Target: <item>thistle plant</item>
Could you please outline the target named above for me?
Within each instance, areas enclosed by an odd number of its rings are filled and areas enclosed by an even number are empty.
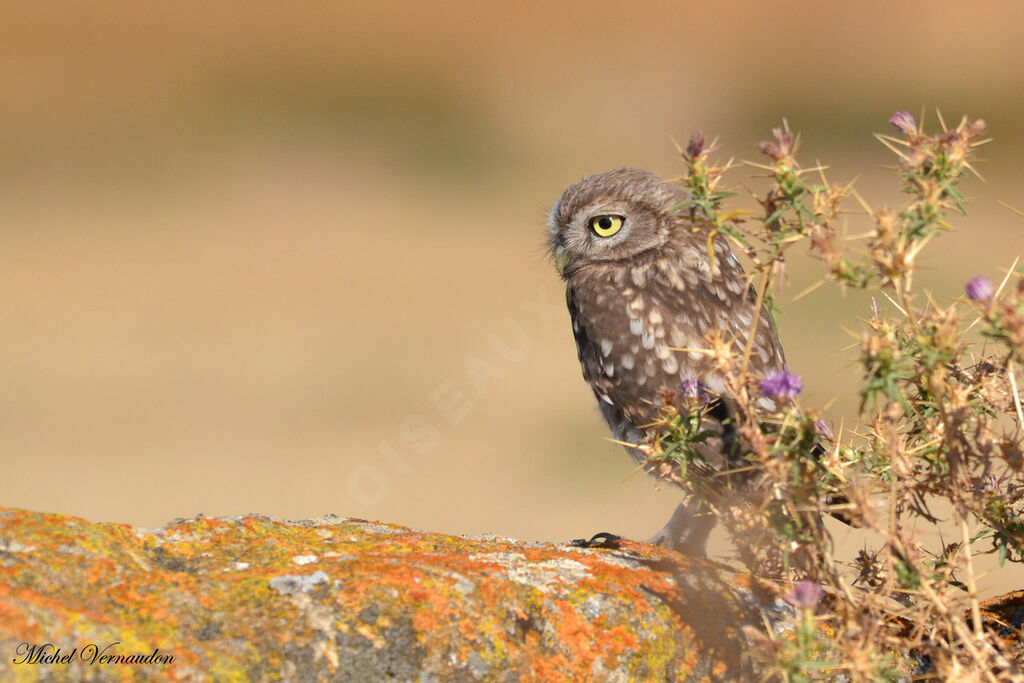
[[[747,369],[751,348],[717,336],[708,337],[706,350],[726,379],[730,399],[727,420],[740,439],[742,464],[723,474],[702,461],[697,445],[724,429],[709,413],[716,409],[697,383],[664,391],[660,433],[648,445],[648,468],[697,496],[727,525],[741,560],[754,574],[795,583],[791,592],[801,625],[785,643],[772,633],[747,633],[754,653],[778,679],[811,680],[843,674],[855,680],[885,679],[916,673],[894,669],[894,652],[914,653],[922,674],[948,678],[969,674],[985,681],[1024,673],[1000,652],[1000,640],[984,627],[979,613],[974,557],[995,552],[1001,565],[1024,564],[1024,452],[1021,445],[1024,416],[1017,384],[1024,355],[1024,268],[1012,268],[1002,279],[983,272],[953,292],[922,293],[914,289],[914,275],[924,249],[967,210],[961,189],[985,130],[984,121],[964,119],[950,128],[938,117],[939,132],[930,132],[909,113],[900,111],[889,120],[895,134],[877,136],[897,157],[897,173],[907,202],[896,208],[873,208],[852,186],[831,184],[821,167],[803,168],[796,157],[801,139],[784,125],[758,147],[766,161],[745,164],[759,171],[767,188],[753,196],[762,209],[758,217],[725,206],[735,192],[723,189],[724,177],[736,165],[709,160],[717,147],[697,132],[682,154],[687,171],[679,181],[693,197],[680,208],[708,219],[713,237],[724,236],[749,258],[751,283],[765,316],[775,309],[787,259],[798,247],[822,264],[822,279],[838,287],[872,291],[872,305],[859,327],[858,360],[862,374],[859,415],[846,418],[854,427],[837,434],[823,421],[821,408],[803,401],[801,377],[788,368],[770,377],[752,377]],[[874,532],[876,543],[849,560],[836,558],[821,514],[831,513]],[[836,224],[842,214],[863,216],[871,225],[866,243],[843,238]],[[915,529],[945,523],[958,530],[956,541],[930,550]]]

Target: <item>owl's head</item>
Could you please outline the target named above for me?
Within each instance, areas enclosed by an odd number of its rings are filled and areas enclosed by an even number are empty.
[[[620,168],[587,177],[568,188],[552,208],[549,217],[551,248],[559,272],[566,278],[580,268],[592,263],[627,261],[643,252],[662,247],[670,240],[673,227],[679,223],[678,205],[689,197],[682,188],[663,181],[648,171],[630,168]]]

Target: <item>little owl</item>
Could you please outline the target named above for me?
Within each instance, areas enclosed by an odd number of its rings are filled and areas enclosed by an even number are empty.
[[[559,271],[566,284],[567,302],[582,372],[616,441],[641,445],[659,416],[659,392],[687,385],[705,387],[709,395],[727,398],[725,381],[707,354],[697,350],[707,348],[709,333],[717,333],[745,350],[755,315],[756,298],[742,267],[723,237],[713,239],[714,258],[709,258],[709,228],[695,225],[681,204],[689,198],[685,190],[641,169],[621,168],[588,177],[568,188],[550,211],[551,247]],[[701,513],[697,502],[682,502],[666,525],[652,541],[700,556],[716,520]],[[760,377],[785,369],[783,351],[771,317],[763,310],[753,339],[749,370]],[[720,426],[721,437],[705,443],[705,459],[720,469],[726,469],[729,426]],[[632,458],[642,463],[646,456],[639,449],[626,447]],[[712,410],[709,417],[723,419]]]

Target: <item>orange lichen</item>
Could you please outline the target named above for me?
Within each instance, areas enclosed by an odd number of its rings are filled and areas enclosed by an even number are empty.
[[[0,537],[8,546],[0,556],[0,674],[45,674],[72,679],[95,674],[96,669],[82,661],[67,665],[15,664],[11,660],[20,643],[53,642],[64,649],[120,642],[119,651],[171,653],[175,661],[160,665],[125,665],[104,671],[104,677],[153,679],[326,678],[351,670],[367,678],[415,678],[421,672],[447,677],[500,678],[505,672],[538,680],[577,678],[735,678],[741,674],[739,648],[722,645],[737,642],[740,626],[762,619],[747,603],[758,591],[772,601],[780,591],[716,563],[691,559],[647,545],[627,542],[615,550],[472,539],[418,532],[391,525],[330,517],[298,524],[257,516],[184,520],[153,531],[0,508]],[[994,620],[998,605],[985,614]]]

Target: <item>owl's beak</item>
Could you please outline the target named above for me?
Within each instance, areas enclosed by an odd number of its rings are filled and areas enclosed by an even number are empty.
[[[554,249],[554,261],[556,269],[560,276],[564,275],[565,268],[567,267],[569,259],[565,247],[561,244],[557,244]]]

